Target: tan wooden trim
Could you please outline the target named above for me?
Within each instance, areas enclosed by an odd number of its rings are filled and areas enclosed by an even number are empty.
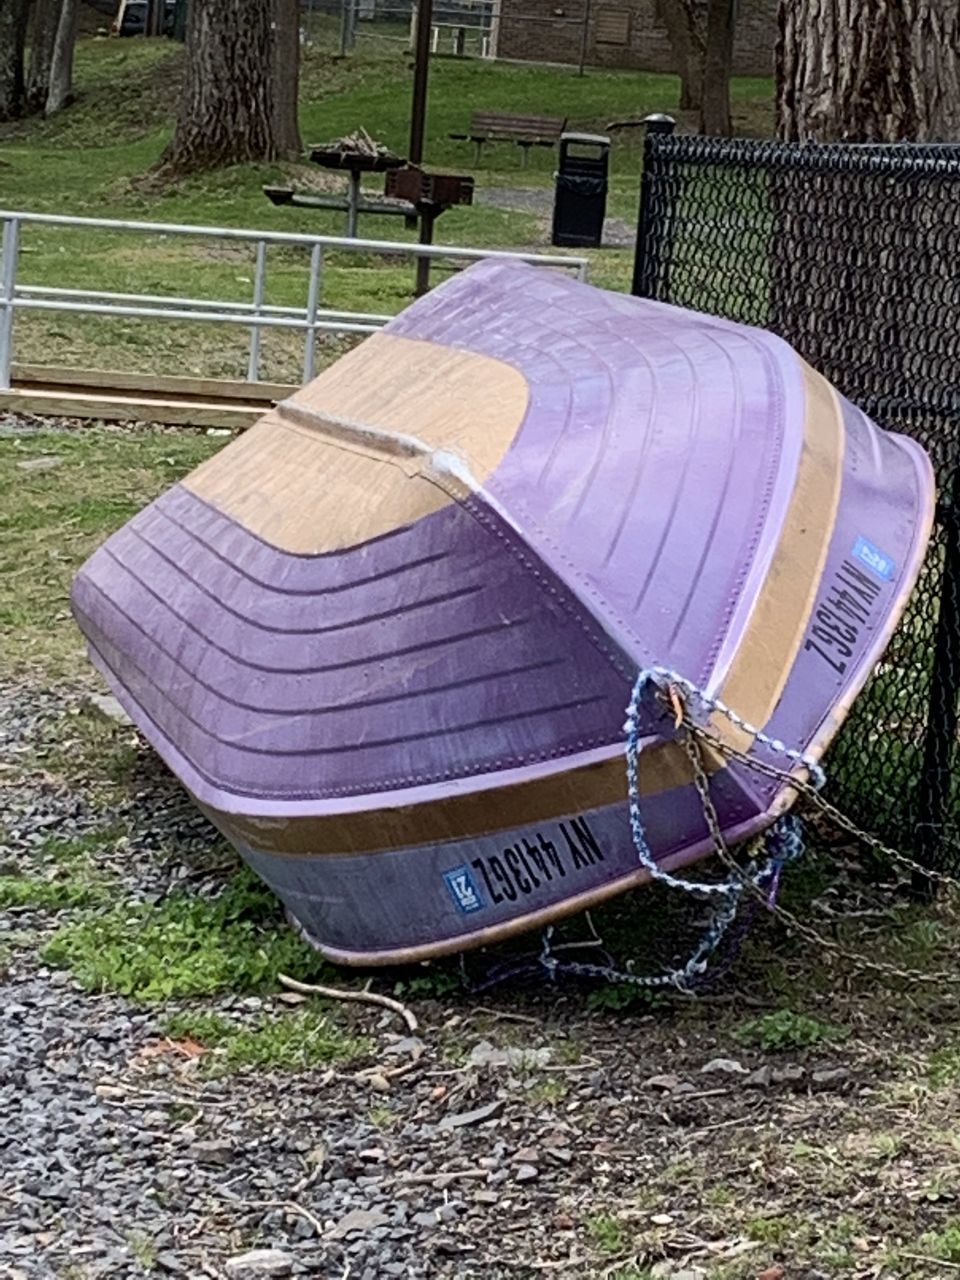
[[[803,441],[795,485],[772,561],[744,634],[719,693],[722,700],[748,722],[762,729],[777,706],[800,647],[821,582],[839,505],[843,474],[844,432],[838,395],[822,376],[802,362],[807,402]],[[749,748],[752,736],[734,727],[727,718],[715,715],[710,728],[729,745],[741,751]]]
[[[425,455],[434,449],[456,457],[480,484],[504,456],[526,414],[529,392],[522,372],[500,360],[439,344],[377,332],[291,397],[283,409],[273,409],[250,432],[193,471],[183,485],[273,546],[296,554],[322,554],[365,542],[415,521],[452,502],[451,486],[439,483],[423,458],[369,445],[372,438],[415,437]]]
[[[288,856],[328,856],[378,853],[386,850],[459,840],[471,836],[511,829],[537,821],[545,822],[626,801],[626,764],[620,751],[612,758],[521,783],[457,794],[441,799],[390,808],[380,807],[344,814],[273,818],[262,818],[226,813],[201,805],[214,824],[227,836],[260,852]],[[641,795],[649,796],[693,784],[689,759],[676,743],[657,744],[639,753],[638,782]],[[711,773],[723,765],[715,758],[708,763]]]
[[[13,363],[12,382],[16,389],[71,392],[77,389],[100,389],[107,393],[131,391],[152,399],[165,400],[186,396],[194,400],[240,402],[254,406],[272,403],[290,396],[299,389],[299,385],[264,382],[251,383],[245,380],[159,375],[137,372],[74,368],[27,363]]]
[[[114,421],[139,421],[196,427],[227,428],[233,430],[245,430],[261,417],[261,409],[247,406],[231,407],[225,404],[138,398],[134,395],[118,396],[79,392],[75,394],[33,389],[0,392],[0,409],[16,413]]]
[[[898,594],[891,603],[883,627],[876,632],[869,652],[864,655],[857,678],[848,685],[842,696],[832,708],[807,750],[807,754],[815,760],[819,760],[831,743],[852,709],[853,705],[890,642],[913,592],[923,566],[926,550],[933,528],[936,512],[936,482],[929,457],[916,446],[918,454],[927,473],[926,499],[920,516],[921,522],[914,545],[914,557],[909,572],[904,575]],[[788,807],[790,800],[789,795],[782,808]]]

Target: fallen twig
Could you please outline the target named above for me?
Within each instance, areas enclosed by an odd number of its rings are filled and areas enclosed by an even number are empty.
[[[393,1067],[385,1067],[377,1066],[363,1069],[355,1073],[354,1079],[368,1082],[371,1076],[379,1075],[390,1081],[403,1077],[409,1074],[420,1066],[419,1058],[408,1063]]]
[[[480,1015],[487,1015],[501,1021],[511,1021],[539,1026],[543,1019],[510,1011],[498,1010],[489,1006],[475,1005],[467,1015],[467,1019]]]
[[[289,1200],[266,1200],[262,1201],[244,1201],[245,1207],[254,1208],[281,1208],[300,1215],[310,1222],[319,1236],[323,1237],[325,1230],[323,1224],[313,1213],[295,1201]]]
[[[485,1169],[471,1169],[467,1170],[453,1170],[435,1173],[414,1174],[398,1177],[395,1181],[402,1186],[431,1185],[444,1184],[449,1181],[461,1179],[489,1178],[489,1171]]]
[[[922,1262],[935,1266],[948,1269],[960,1271],[960,1263],[950,1262],[938,1257],[898,1251],[898,1256],[905,1259]]]
[[[366,989],[358,990],[337,988],[321,985],[303,983],[283,974],[277,974],[277,980],[284,986],[291,990],[306,994],[316,994],[327,998],[350,1002],[356,1002],[374,1005],[388,1009],[402,1018],[411,1033],[415,1033],[419,1026],[417,1018],[407,1006],[392,998]]]

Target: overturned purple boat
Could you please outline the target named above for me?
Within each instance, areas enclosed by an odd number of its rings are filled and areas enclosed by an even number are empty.
[[[638,671],[662,665],[811,761],[821,756],[889,638],[917,576],[934,506],[931,467],[916,443],[880,431],[772,334],[599,289],[535,268],[487,261],[452,279],[353,350],[115,533],[80,570],[72,601],[94,661],[141,730],[207,814],[281,898],[306,934],[335,961],[360,964],[409,962],[490,942],[600,902],[648,878],[631,841],[623,752],[624,710]],[[689,760],[653,707],[640,744],[639,789],[649,847],[660,866],[677,868],[711,847]],[[718,756],[710,776],[711,796],[729,841],[757,834],[793,801],[792,788]],[[711,729],[736,750],[767,750],[751,731],[723,718]]]

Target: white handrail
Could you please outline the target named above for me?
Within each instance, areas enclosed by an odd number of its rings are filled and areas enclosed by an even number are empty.
[[[590,264],[584,257],[530,253],[465,246],[436,245],[324,235],[127,220],[116,220],[62,215],[40,214],[0,210],[0,223],[13,219],[23,224],[69,226],[242,240],[246,241],[308,246],[318,245],[353,251],[436,258],[457,258],[475,260],[494,258],[577,269],[585,273]]]
[[[235,228],[32,213],[0,210],[2,241],[0,252],[0,391],[10,390],[13,343],[13,319],[17,310],[50,311],[136,318],[243,324],[251,330],[247,380],[258,381],[261,328],[272,327],[304,330],[304,381],[312,377],[317,332],[372,333],[390,320],[390,315],[320,308],[324,249],[330,248],[350,252],[373,252],[384,255],[468,261],[488,259],[515,261],[574,271],[579,279],[586,279],[590,262],[582,257],[449,245],[439,245]],[[253,302],[242,302],[16,283],[20,236],[24,224],[245,241],[256,246]],[[296,245],[311,249],[305,308],[264,303],[266,245]]]

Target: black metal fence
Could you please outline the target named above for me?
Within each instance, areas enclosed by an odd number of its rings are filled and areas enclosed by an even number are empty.
[[[668,117],[648,121],[633,293],[775,330],[877,423],[919,439],[934,459],[940,493],[934,536],[914,598],[886,654],[829,755],[833,797],[853,818],[932,867],[956,871],[960,786],[957,727],[960,686],[960,146],[806,145],[674,135]]]

